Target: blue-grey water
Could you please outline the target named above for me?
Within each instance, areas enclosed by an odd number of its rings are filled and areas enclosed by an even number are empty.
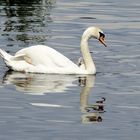
[[[0,139],[4,140],[89,140],[138,140],[140,137],[140,17],[140,0],[119,0],[115,1],[109,0],[69,0],[21,0],[0,0],[0,47],[13,54],[20,49],[33,45],[42,44],[50,46],[57,50],[75,62],[81,56],[79,47],[81,35],[86,28],[90,26],[98,26],[103,29],[106,35],[106,42],[109,48],[104,48],[95,40],[91,40],[89,44],[96,65],[97,71],[96,76],[60,75],[38,74],[21,73],[9,71],[1,58],[0,61]]]

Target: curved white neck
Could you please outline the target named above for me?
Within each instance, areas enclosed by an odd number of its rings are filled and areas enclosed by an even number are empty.
[[[88,41],[91,37],[90,31],[89,33],[83,34],[81,41],[81,50],[83,57],[85,65],[86,70],[88,73],[89,74],[95,74],[96,72],[95,64],[94,64],[91,54],[89,50],[88,43]]]

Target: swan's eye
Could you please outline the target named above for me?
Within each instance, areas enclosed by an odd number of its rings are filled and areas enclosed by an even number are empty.
[[[99,31],[100,37],[101,37],[105,38],[105,34],[104,34],[100,32]]]

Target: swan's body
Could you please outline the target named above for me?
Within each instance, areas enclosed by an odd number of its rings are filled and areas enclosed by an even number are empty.
[[[103,41],[104,41],[104,35],[102,31],[99,28],[95,27],[89,27],[83,34],[81,41],[81,50],[83,57],[82,61],[82,65],[79,65],[79,66],[74,63],[66,57],[52,48],[48,47],[49,46],[39,45],[33,46],[26,48],[20,50],[13,56],[5,52],[4,50],[0,49],[0,54],[4,60],[7,66],[11,69],[15,71],[20,71],[36,73],[47,73],[66,74],[94,74],[96,73],[96,69],[90,53],[89,50],[88,46],[88,42],[89,38],[93,37],[97,39],[99,39],[99,41],[105,45]]]

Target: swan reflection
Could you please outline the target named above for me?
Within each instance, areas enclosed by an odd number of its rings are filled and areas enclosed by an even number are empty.
[[[104,103],[106,99],[103,97],[99,100],[98,100],[93,104],[89,104],[88,101],[89,95],[91,90],[94,86],[95,81],[95,77],[87,76],[85,77],[81,77],[79,80],[80,84],[82,87],[80,95],[80,96],[81,112],[83,113],[82,118],[82,123],[89,123],[98,122],[102,122],[102,113],[105,112],[104,109]]]
[[[91,75],[82,76],[68,75],[54,75],[38,74],[26,73],[22,73],[11,71],[7,71],[9,72],[6,72],[3,78],[3,84],[7,84],[14,85],[18,91],[23,92],[28,94],[37,95],[44,95],[44,94],[49,92],[50,93],[64,92],[72,87],[77,86],[77,85],[81,87],[80,98],[80,107],[82,115],[81,117],[82,119],[82,123],[89,123],[98,122],[102,122],[102,113],[104,113],[105,112],[104,107],[106,99],[103,97],[92,104],[89,104],[89,95],[91,91],[91,90],[94,86],[95,80],[95,76]],[[41,103],[30,103],[35,106],[56,107],[66,107],[61,105]],[[65,106],[67,107],[69,107],[70,106]],[[77,82],[78,80],[78,84]]]
[[[30,94],[39,95],[43,95],[45,93],[53,93],[62,92],[66,91],[69,87],[74,86],[76,86],[72,83],[77,79],[76,76],[68,75],[50,75],[39,74],[27,73],[23,73],[11,71],[7,71],[4,76],[3,79],[3,84],[11,84],[16,86],[16,90],[26,93]]]

